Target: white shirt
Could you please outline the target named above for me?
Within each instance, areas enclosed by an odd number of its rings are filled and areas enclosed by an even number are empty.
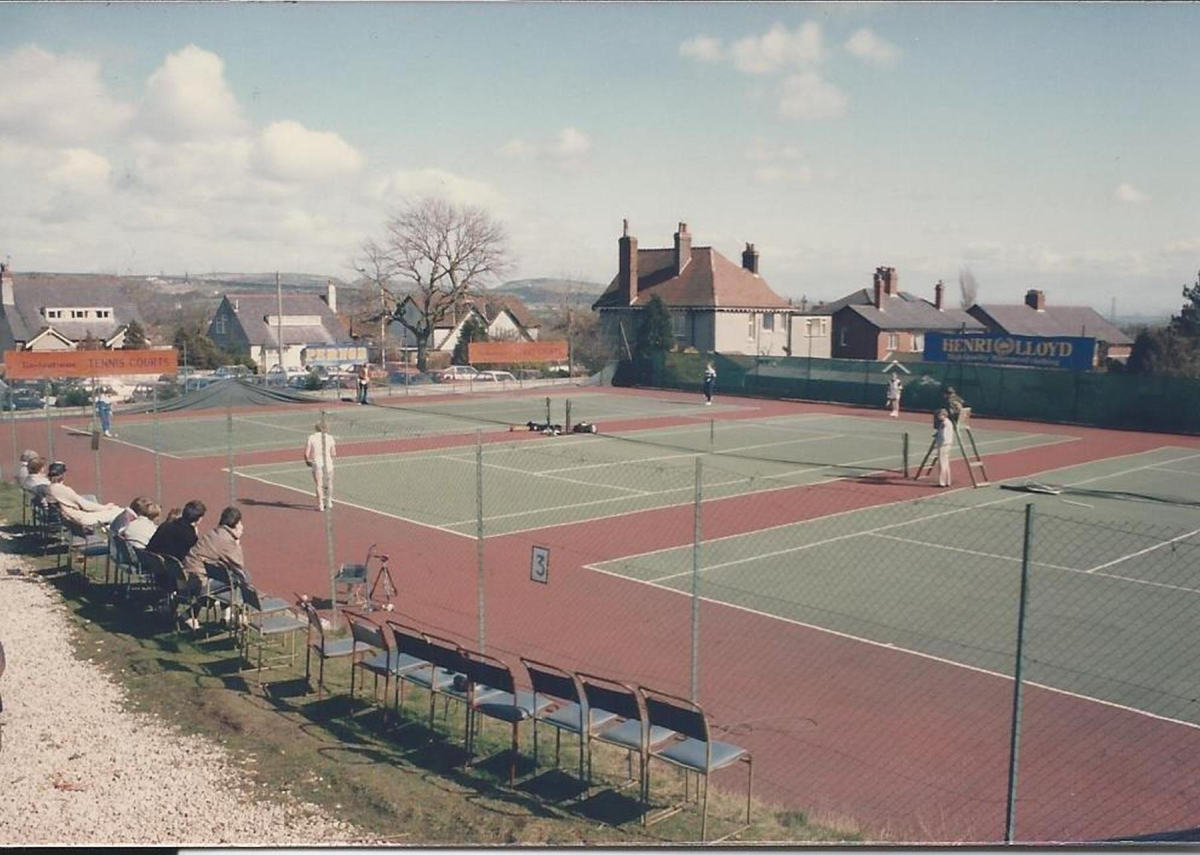
[[[121,534],[129,544],[140,549],[145,549],[150,539],[154,534],[157,528],[157,524],[147,517],[139,515],[122,529]]]
[[[333,469],[333,459],[336,455],[335,441],[332,435],[317,430],[309,436],[305,453],[305,461],[310,466],[328,469]],[[325,454],[322,459],[323,445]]]
[[[715,368],[711,366],[707,366],[705,370],[705,380],[715,380],[716,374]]]
[[[888,386],[888,398],[895,399],[900,397],[901,385],[898,376],[897,378],[894,374]]]
[[[936,438],[936,444],[940,446],[952,447],[954,440],[954,423],[948,418],[944,418],[937,430]]]

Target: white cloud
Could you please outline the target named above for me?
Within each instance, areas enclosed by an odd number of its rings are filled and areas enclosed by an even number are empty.
[[[417,198],[427,196],[436,196],[458,204],[468,204],[494,211],[500,207],[502,201],[499,193],[488,183],[467,178],[435,168],[416,170],[401,170],[393,172],[377,183],[373,189],[374,195],[390,204],[404,198]]]
[[[776,23],[762,36],[743,38],[732,45],[730,51],[735,67],[740,71],[752,74],[765,74],[799,68],[808,68],[820,64],[825,57],[821,29],[816,22],[808,21],[792,32],[783,24]]]
[[[52,145],[82,143],[117,129],[131,117],[134,108],[114,100],[101,80],[99,64],[90,60],[53,54],[33,45],[19,48],[0,59],[4,79],[0,89],[0,135]]]
[[[811,168],[807,166],[789,167],[774,165],[760,167],[754,170],[754,180],[761,184],[779,184],[784,183],[803,184],[807,185],[812,182],[813,173]]]
[[[863,28],[854,33],[846,42],[844,46],[847,51],[865,63],[886,67],[893,65],[899,60],[901,52],[898,47],[879,36],[869,29]]]
[[[752,141],[748,146],[745,153],[746,158],[753,162],[761,162],[781,160],[792,161],[805,157],[805,152],[800,146],[793,144],[777,145],[765,139],[760,138]]]
[[[270,177],[282,180],[301,180],[353,173],[363,165],[363,156],[334,132],[309,130],[298,122],[286,120],[272,123],[262,131],[255,148],[255,161],[260,170]]]
[[[516,159],[537,160],[548,160],[560,165],[576,164],[591,150],[591,141],[584,133],[573,127],[564,127],[551,139],[542,143],[526,141],[520,138],[511,139],[499,149],[504,156]]]
[[[514,138],[505,143],[500,152],[506,157],[519,158],[530,158],[536,155],[537,147],[519,138]]]
[[[1119,201],[1130,204],[1139,204],[1147,201],[1150,197],[1130,183],[1126,182],[1120,184],[1115,188],[1114,197]]]
[[[805,120],[813,120],[837,118],[845,114],[849,98],[836,86],[826,81],[816,72],[805,72],[800,74],[792,75],[785,79],[778,108],[781,117]]]
[[[131,164],[122,177],[132,188],[185,200],[228,198],[252,198],[264,189],[250,182],[248,176],[253,144],[245,137],[177,143],[165,143],[148,139],[139,139],[130,146]]]
[[[107,189],[112,169],[109,162],[106,158],[87,149],[71,148],[62,151],[58,162],[44,174],[47,181],[75,192],[88,193],[96,193]]]
[[[140,122],[142,130],[150,136],[165,139],[210,139],[242,133],[245,124],[238,104],[225,79],[223,60],[216,54],[194,45],[190,45],[168,56],[162,65],[149,76]]]
[[[720,39],[704,35],[698,35],[680,44],[678,53],[682,56],[689,57],[704,62],[718,62],[724,58],[724,49]]]
[[[575,157],[587,153],[590,148],[590,141],[583,133],[572,127],[567,127],[560,131],[550,149],[553,154],[562,157]]]

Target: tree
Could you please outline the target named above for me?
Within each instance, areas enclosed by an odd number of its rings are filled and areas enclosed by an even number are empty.
[[[129,322],[124,341],[123,349],[136,350],[148,349],[148,343],[145,331],[141,324],[136,319]]]
[[[1180,315],[1173,317],[1171,323],[1172,329],[1180,334],[1194,339],[1200,337],[1200,274],[1198,272],[1196,282],[1190,286],[1184,286],[1182,294],[1187,301],[1181,309]]]
[[[1183,286],[1182,293],[1187,301],[1178,315],[1172,317],[1169,323],[1164,327],[1144,329],[1136,337],[1126,369],[1130,373],[1148,375],[1161,375],[1200,378],[1200,273],[1192,286]]]
[[[486,327],[475,315],[471,315],[464,323],[451,357],[451,364],[464,365],[468,363],[468,347],[471,342],[488,340],[488,333]]]
[[[674,345],[674,331],[669,311],[661,298],[655,294],[642,312],[636,335],[635,352],[636,356],[648,356],[653,353],[666,352]]]
[[[387,221],[382,244],[366,243],[364,252],[377,250],[379,267],[375,280],[381,289],[395,295],[390,286],[382,283],[398,280],[409,289],[405,310],[396,309],[393,317],[414,335],[417,341],[417,365],[422,372],[426,368],[428,347],[435,327],[447,317],[461,309],[467,296],[488,280],[502,274],[509,266],[508,240],[503,226],[482,209],[468,205],[457,205],[432,196],[407,203]],[[368,255],[364,268],[373,265]]]
[[[973,273],[969,267],[962,267],[959,273],[960,301],[960,307],[965,310],[974,305],[977,301],[979,288],[978,283]]]
[[[387,252],[372,239],[367,239],[361,246],[361,256],[354,264],[354,268],[362,277],[364,286],[372,292],[369,302],[378,301],[378,312],[366,312],[363,318],[364,322],[378,321],[379,325],[379,345],[381,365],[386,365],[387,353],[387,325],[396,309],[397,301],[390,287],[390,271],[392,266]]]
[[[173,346],[186,355],[187,365],[201,370],[212,369],[231,364],[242,364],[254,369],[254,363],[247,354],[231,354],[221,349],[206,333],[203,327],[196,325],[184,325],[178,328],[173,338]]]

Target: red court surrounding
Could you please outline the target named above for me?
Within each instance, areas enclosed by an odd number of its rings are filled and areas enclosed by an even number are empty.
[[[867,829],[865,836],[910,841],[1000,841],[1004,833],[1013,681],[1005,677],[707,601],[701,611],[699,698],[720,730],[755,754],[757,796],[818,818],[852,818]],[[584,565],[691,543],[693,507],[689,504],[486,539],[484,547],[487,649],[515,664],[521,655],[686,695],[689,688],[690,600],[685,596],[585,569]],[[1090,840],[1200,826],[1200,728],[1033,686],[1026,693],[1017,832],[1018,841]],[[356,508],[336,505],[335,562],[360,561],[371,543],[392,556],[397,617],[472,645],[478,640],[475,541]],[[270,594],[329,596],[325,528],[309,497],[245,478],[236,485],[245,520],[244,550],[255,581]],[[884,478],[872,483],[838,481],[708,501],[703,508],[704,538],[722,537],[854,509],[907,501],[937,492],[928,484]],[[1080,441],[1005,453],[987,460],[993,482],[1170,445],[1200,449],[1195,438],[977,419],[982,427],[1075,436]],[[165,507],[199,497],[209,505],[208,526],[227,498],[225,457],[161,460]],[[103,499],[122,502],[154,490],[152,455],[114,441],[102,447]],[[94,486],[94,461],[87,438],[58,431],[54,448],[80,490]],[[742,411],[719,414],[730,419],[817,412],[863,415],[850,407],[754,400]],[[471,435],[346,445],[341,457],[473,443]],[[540,586],[529,582],[529,551],[534,544],[552,549],[552,583]],[[299,449],[237,455],[238,465],[298,459]],[[19,444],[45,448],[45,428],[36,421],[20,425]],[[491,433],[483,441],[553,442],[533,433]],[[668,425],[677,420],[663,419],[607,425],[605,430]],[[910,414],[916,436],[926,436],[928,415]],[[396,483],[396,491],[431,489],[430,485]],[[955,484],[968,483],[960,460]],[[652,394],[613,389],[610,394]]]

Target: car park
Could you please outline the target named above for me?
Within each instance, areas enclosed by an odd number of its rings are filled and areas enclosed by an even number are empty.
[[[479,373],[474,367],[465,365],[452,365],[434,375],[439,382],[450,382],[476,379]]]
[[[517,379],[511,372],[498,370],[481,371],[475,378],[475,381],[492,382],[517,382]]]
[[[24,410],[43,409],[45,405],[45,400],[40,394],[31,389],[14,389],[10,395],[4,395],[4,409],[9,410]]]

